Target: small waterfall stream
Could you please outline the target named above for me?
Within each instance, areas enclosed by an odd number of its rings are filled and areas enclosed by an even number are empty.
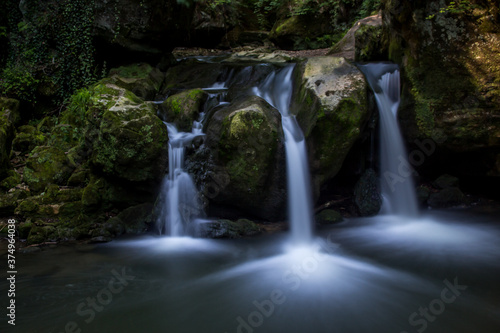
[[[184,170],[185,152],[186,147],[197,137],[204,135],[203,130],[203,123],[207,110],[213,107],[225,104],[225,94],[223,83],[217,82],[212,86],[203,90],[209,92],[207,100],[204,106],[204,110],[200,114],[198,120],[193,121],[192,132],[179,132],[174,124],[165,122],[168,130],[169,140],[168,152],[169,160],[169,173],[163,180],[160,197],[160,204],[161,208],[157,224],[160,233],[175,237],[183,236],[195,233],[193,221],[204,216],[204,212],[199,201],[199,193],[190,175]]]
[[[292,76],[294,65],[290,65],[280,70],[271,72],[261,85],[253,89],[254,94],[264,99],[281,113],[282,119],[282,126],[285,136],[285,143],[287,166],[288,204],[288,209],[293,243],[309,243],[312,238],[313,215],[311,187],[306,146],[305,145],[305,139],[301,129],[294,115],[290,114],[289,107],[293,91]]]
[[[186,230],[190,223],[194,218],[200,217],[202,210],[198,201],[198,195],[197,190],[189,174],[184,171],[184,154],[186,146],[196,137],[202,135],[201,131],[195,123],[192,133],[183,132],[179,132],[174,124],[166,123],[168,129],[169,139],[169,174],[164,178],[160,197],[162,201],[160,216],[158,222],[158,227],[160,232],[172,236],[182,236],[186,234]]]
[[[404,146],[402,136],[397,121],[397,112],[400,101],[400,77],[397,65],[384,63],[371,63],[373,64],[357,65],[365,75],[375,95],[380,117],[380,165],[381,187],[383,199],[383,211],[388,214],[411,217],[416,217],[418,214],[418,209],[414,183],[412,178],[413,170],[407,159],[408,155]]]

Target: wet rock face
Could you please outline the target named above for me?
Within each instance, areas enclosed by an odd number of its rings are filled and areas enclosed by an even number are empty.
[[[296,80],[298,85],[292,106],[292,111],[297,114],[297,118],[308,140],[311,169],[317,186],[334,177],[340,169],[347,154],[354,143],[359,137],[369,116],[367,101],[367,86],[363,76],[359,70],[342,58],[328,57],[317,57],[308,59],[298,70]]]
[[[496,162],[500,153],[499,135],[500,131],[500,30],[498,6],[489,1],[481,2],[473,1],[457,12],[440,10],[448,5],[443,1],[422,1],[418,2],[396,1],[383,1],[383,12],[385,36],[388,42],[388,59],[401,64],[403,77],[402,101],[399,112],[400,123],[407,138],[412,142],[418,139],[431,138],[439,149],[447,152],[450,165],[443,161],[442,170],[453,169],[457,176],[472,175],[470,170],[482,170],[483,175],[498,176],[500,172]],[[460,168],[451,161],[457,160],[463,151],[478,156],[473,163],[467,163],[467,167]]]
[[[208,165],[204,173],[211,174],[212,179],[226,180],[222,184],[218,184],[218,190],[214,192],[210,182],[204,183],[202,193],[216,203],[231,205],[257,217],[273,219],[283,214],[285,200],[284,159],[283,132],[281,126],[281,116],[279,112],[262,99],[256,96],[235,102],[232,106],[216,111],[207,124],[206,137],[206,144],[212,155],[213,164]]]

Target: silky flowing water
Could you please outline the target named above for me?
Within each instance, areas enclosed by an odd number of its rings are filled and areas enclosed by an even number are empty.
[[[296,245],[302,245],[310,243],[312,236],[313,216],[311,186],[308,162],[308,157],[303,133],[294,115],[289,110],[293,89],[292,79],[293,65],[290,65],[276,72],[274,70],[263,82],[260,86],[253,89],[254,94],[263,98],[270,104],[274,106],[280,113],[282,117],[282,126],[285,136],[287,184],[288,202],[288,214],[292,238],[292,242]]]
[[[380,125],[380,167],[381,189],[383,200],[383,211],[388,214],[414,217],[418,216],[418,209],[413,178],[413,169],[409,162],[397,119],[397,113],[400,102],[400,77],[397,65],[386,63],[371,63],[358,66],[365,75],[369,84],[375,95],[379,112]]]
[[[188,238],[149,236],[115,241],[100,245],[62,246],[20,255],[16,296],[19,332],[64,332],[67,325],[76,325],[84,332],[173,332],[177,333],[220,332],[313,332],[317,333],[376,332],[496,333],[500,324],[500,288],[498,281],[500,270],[500,254],[498,212],[452,211],[427,212],[419,219],[403,226],[397,221],[382,217],[350,219],[340,224],[320,230],[309,248],[284,249],[288,235],[279,234],[244,240],[212,240]],[[126,285],[118,284],[117,275],[125,280]]]

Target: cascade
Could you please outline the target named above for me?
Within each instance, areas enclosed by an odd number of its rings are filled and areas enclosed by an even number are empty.
[[[211,91],[224,89],[221,83],[215,83],[213,86],[203,89],[209,92],[209,96],[199,117],[193,124],[191,132],[179,132],[174,124],[165,122],[168,131],[169,141],[168,151],[169,163],[169,173],[164,179],[161,187],[160,200],[161,209],[157,223],[160,234],[161,233],[176,237],[195,233],[193,221],[203,216],[204,213],[199,201],[199,195],[191,177],[184,169],[184,160],[185,148],[191,143],[194,138],[205,135],[202,131],[203,127],[203,121],[207,110],[215,106],[226,104],[225,99],[225,92],[213,92]]]
[[[279,111],[282,117],[282,125],[285,136],[285,144],[287,167],[288,203],[288,211],[293,243],[310,243],[312,236],[313,216],[311,186],[307,154],[304,135],[294,115],[290,114],[289,107],[293,91],[292,76],[294,65],[290,65],[280,70],[271,72],[263,82],[257,87],[252,88],[254,94],[264,99]]]
[[[188,232],[187,228],[192,220],[200,216],[202,212],[198,199],[198,195],[197,190],[189,174],[183,168],[185,147],[197,136],[203,135],[198,128],[194,127],[192,133],[183,132],[179,132],[174,124],[166,123],[168,131],[169,139],[168,155],[169,157],[169,173],[163,180],[160,197],[161,203],[161,209],[158,224],[159,232],[173,236],[183,236]]]
[[[383,211],[388,214],[412,217],[418,216],[418,209],[414,184],[412,177],[414,171],[408,161],[406,150],[403,143],[403,139],[397,121],[397,112],[400,101],[400,78],[398,66],[394,64],[381,63],[359,65],[375,95],[380,117],[380,167],[381,189],[383,200]]]

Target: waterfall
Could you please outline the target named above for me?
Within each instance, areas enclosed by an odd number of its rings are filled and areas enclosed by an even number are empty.
[[[381,189],[383,200],[383,211],[389,214],[413,217],[418,215],[418,210],[414,184],[412,177],[414,171],[408,160],[408,155],[404,146],[402,137],[397,120],[397,112],[400,101],[400,77],[397,65],[384,63],[372,63],[374,64],[357,65],[365,75],[369,84],[374,92],[380,116],[380,167]]]
[[[307,154],[304,135],[294,115],[290,114],[289,108],[292,94],[293,93],[292,76],[294,65],[290,65],[280,70],[272,73],[264,80],[260,86],[253,88],[253,93],[258,96],[264,99],[278,110],[282,117],[282,125],[285,136],[285,145],[287,165],[288,209],[293,243],[307,243],[311,241],[312,237],[313,216],[311,188]]]
[[[182,236],[187,234],[191,222],[202,214],[202,210],[199,203],[198,194],[197,190],[190,176],[183,168],[185,147],[197,136],[203,135],[199,129],[194,125],[192,133],[179,132],[174,124],[166,123],[169,136],[169,145],[168,149],[169,163],[169,172],[163,181],[160,197],[161,203],[161,210],[158,222],[158,227],[160,232],[172,236]]]
[[[225,100],[227,92],[226,91],[225,82],[216,82],[212,86],[202,89],[208,93],[208,97],[203,110],[196,121],[193,121],[192,132],[179,132],[174,124],[165,122],[168,131],[169,141],[168,145],[169,171],[168,175],[164,177],[162,184],[160,195],[160,213],[157,222],[159,232],[165,234],[172,236],[182,236],[195,233],[195,226],[194,221],[204,216],[204,212],[200,204],[198,191],[190,175],[184,170],[185,148],[191,143],[194,138],[204,135],[203,130],[203,123],[206,113],[211,109],[218,106],[228,104]]]

